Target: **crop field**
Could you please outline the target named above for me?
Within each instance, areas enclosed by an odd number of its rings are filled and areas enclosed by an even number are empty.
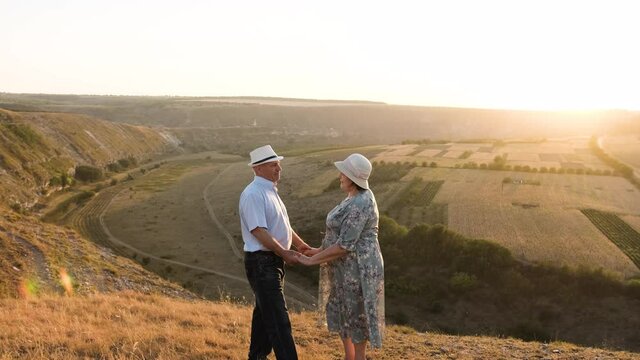
[[[512,154],[516,159],[513,163],[534,163],[552,166],[571,161],[574,167],[596,168],[607,167],[589,153],[587,139],[563,139],[539,143],[506,143],[497,150],[490,144],[393,145],[372,157],[373,161],[389,163],[416,163],[415,167],[399,181],[372,185],[382,214],[390,215],[406,227],[421,223],[442,223],[467,236],[495,241],[508,248],[519,259],[577,266],[601,267],[625,277],[639,274],[640,270],[629,258],[581,213],[579,209],[590,208],[632,216],[640,216],[640,192],[624,178],[611,176],[592,176],[580,174],[559,174],[451,168],[456,164],[482,158],[493,161],[493,157],[508,151],[507,160]],[[283,194],[290,190],[294,196],[288,203],[303,205],[295,216],[303,222],[322,217],[333,204],[321,193],[336,176],[333,167],[312,166],[305,161],[295,159],[285,169]],[[310,174],[309,179],[298,184],[289,182],[289,175],[296,177],[295,173]],[[476,151],[467,159],[457,159],[466,151]],[[439,163],[437,168],[424,167],[432,161]],[[433,158],[420,158],[424,154],[430,154]],[[306,207],[310,202],[314,204],[314,210]]]
[[[455,143],[420,145],[411,144],[390,146],[372,160],[390,162],[416,162],[420,164],[424,162],[436,162],[439,166],[452,167],[470,162],[474,162],[478,164],[490,164],[496,156],[506,156],[506,166],[528,166],[535,169],[550,168],[605,170],[609,168],[592,154],[588,146],[589,138],[580,137],[578,138],[560,138],[534,142],[514,142],[476,143]],[[467,151],[469,155],[465,159],[462,155]],[[640,155],[640,143],[638,149]]]
[[[614,243],[640,268],[640,234],[616,215],[612,213],[604,212],[592,209],[583,209],[582,212],[602,233]]]
[[[434,224],[442,224],[446,223],[446,207],[441,204],[432,204],[432,201],[440,189],[444,181],[424,181],[420,178],[416,178],[395,194],[391,201],[379,206],[382,211],[395,219],[402,219],[403,224],[410,227],[419,223]]]
[[[640,214],[640,193],[624,179],[619,177],[557,174],[537,174],[517,172],[416,167],[402,179],[403,187],[408,188],[415,177],[419,177],[426,182],[442,181],[441,186],[430,206],[439,206],[446,208],[446,226],[469,237],[493,240],[510,249],[514,256],[525,261],[539,261],[576,266],[584,265],[599,267],[627,276],[639,273],[638,267],[619,249],[610,241],[579,211],[583,208],[596,208],[606,211],[625,214]],[[413,222],[416,215],[414,210],[408,219],[409,213],[400,213],[399,222],[406,224]],[[505,183],[505,177],[511,180]]]
[[[626,136],[608,136],[603,138],[602,145],[605,152],[617,159],[634,168],[636,172],[636,176],[638,176],[640,172],[640,136],[636,135],[628,135]]]
[[[624,215],[620,217],[628,224],[637,231],[640,232],[640,215]]]

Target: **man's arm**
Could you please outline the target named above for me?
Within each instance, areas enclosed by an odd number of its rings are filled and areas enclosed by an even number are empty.
[[[261,227],[257,227],[251,231],[252,235],[264,246],[282,258],[286,263],[291,264],[297,264],[299,255],[296,251],[284,249],[273,237],[266,229]]]

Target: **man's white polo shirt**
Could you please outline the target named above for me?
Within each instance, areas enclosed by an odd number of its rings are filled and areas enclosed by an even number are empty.
[[[266,179],[259,176],[255,176],[253,181],[245,188],[240,197],[239,210],[241,225],[242,236],[244,243],[244,251],[248,252],[252,252],[260,250],[267,250],[250,232],[258,227],[264,228],[286,249],[290,249],[292,242],[292,232],[287,212],[284,204],[279,197],[274,183]]]

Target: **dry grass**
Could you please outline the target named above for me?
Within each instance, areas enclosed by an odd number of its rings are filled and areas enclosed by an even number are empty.
[[[0,312],[12,315],[0,317],[0,326],[3,330],[0,340],[0,359],[28,358],[33,359],[76,359],[80,358],[105,359],[245,359],[248,348],[251,312],[251,307],[226,303],[217,303],[171,299],[155,295],[144,295],[132,291],[86,297],[45,297],[31,300],[11,299],[0,300]],[[560,359],[639,359],[639,354],[580,347],[565,343],[546,344],[488,337],[460,337],[416,332],[408,327],[388,326],[383,350],[369,351],[370,358],[377,359],[526,359],[535,358]],[[341,359],[341,343],[336,335],[328,333],[324,326],[319,327],[315,313],[292,313],[292,322],[300,359]]]
[[[138,264],[128,259],[116,256],[110,251],[84,239],[76,232],[67,228],[44,223],[33,217],[19,215],[0,207],[0,247],[2,251],[0,257],[0,297],[29,297],[50,294],[77,293],[84,294],[129,289],[150,293],[159,292],[167,295],[193,297],[194,295],[175,285],[145,270]]]

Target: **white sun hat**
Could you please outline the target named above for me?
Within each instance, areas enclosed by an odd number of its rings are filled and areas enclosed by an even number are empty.
[[[342,161],[333,162],[339,171],[349,178],[349,179],[362,188],[369,189],[368,179],[372,170],[372,166],[369,160],[364,156],[355,152]]]
[[[257,148],[250,152],[250,157],[251,161],[248,165],[252,167],[266,163],[275,161],[279,161],[285,158],[277,155],[270,145],[264,145],[264,146]]]

